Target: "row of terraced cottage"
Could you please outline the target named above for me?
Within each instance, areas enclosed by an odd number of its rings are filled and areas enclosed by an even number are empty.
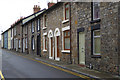
[[[41,57],[52,59],[56,61],[60,61],[66,63],[74,64],[78,64],[79,66],[86,67],[93,69],[110,73],[119,75],[120,73],[120,63],[119,59],[120,53],[120,19],[120,3],[118,2],[67,2],[69,3],[63,2],[59,2],[55,4],[49,3],[49,7],[50,8],[41,10],[39,6],[34,6],[35,13],[25,18],[23,18],[19,20],[10,27],[9,29],[2,33],[2,48],[13,50],[27,54],[39,55]],[[40,10],[40,11],[37,12],[37,10]]]

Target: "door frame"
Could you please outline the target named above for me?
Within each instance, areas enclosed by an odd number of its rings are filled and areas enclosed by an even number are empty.
[[[60,61],[60,54],[59,52],[59,57],[57,57],[57,47],[58,49],[57,41],[60,42],[59,40],[58,40],[60,35],[60,31],[59,28],[56,28],[54,32],[55,42],[55,54],[54,52],[55,56],[55,60],[58,61]],[[57,40],[57,38],[58,38],[58,39]],[[58,44],[59,44],[59,43],[58,42]]]
[[[53,42],[53,31],[51,30],[50,29],[48,35],[49,41],[49,59],[54,59],[54,47],[52,42],[51,44],[51,37]],[[52,48],[53,50],[51,54],[51,46],[52,44]],[[52,53],[52,57],[51,55]]]
[[[40,55],[41,56],[41,39],[40,39],[40,34],[37,35],[37,55]],[[39,49],[39,53],[38,53],[38,49]],[[39,48],[38,48],[38,45],[39,45]],[[38,42],[40,43],[38,44]],[[40,40],[38,41],[38,40]],[[39,38],[39,39],[38,38]]]
[[[85,28],[82,27],[82,28],[77,29],[77,42],[78,54],[78,64],[80,64],[79,61],[80,60],[79,57],[80,56],[79,53],[79,33],[82,32],[84,33],[85,29]],[[85,56],[85,64],[86,62],[86,54]],[[82,65],[83,65],[83,64],[82,63]]]

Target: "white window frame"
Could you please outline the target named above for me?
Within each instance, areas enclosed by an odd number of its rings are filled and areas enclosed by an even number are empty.
[[[95,18],[94,13],[95,8],[94,10],[95,5],[94,4],[96,2],[93,2],[93,16],[93,20],[96,20],[100,19],[100,15],[99,18]],[[98,2],[99,4],[99,8],[100,6],[100,2]]]
[[[60,52],[66,53],[70,53],[70,50],[64,50],[64,31],[70,30],[70,26],[68,26],[63,28],[62,29],[62,51]]]
[[[100,38],[102,36],[94,36],[94,32],[99,31],[101,30],[94,30],[93,33],[93,55],[101,55],[101,53],[95,53],[95,45],[94,38]]]
[[[65,3],[63,4],[63,17],[64,17],[64,20],[62,21],[63,24],[66,23],[69,21],[69,18],[68,19],[65,19],[65,4],[67,4],[67,3]],[[69,10],[71,9],[69,8]],[[68,4],[69,4],[69,3]],[[70,5],[69,5],[70,6]],[[70,14],[69,15],[70,15]]]
[[[43,30],[47,29],[47,18],[46,21],[46,27],[45,24],[45,18],[46,14],[44,14],[43,17]]]
[[[45,49],[45,36],[47,36],[47,32],[43,34],[43,50],[44,52],[48,50]]]

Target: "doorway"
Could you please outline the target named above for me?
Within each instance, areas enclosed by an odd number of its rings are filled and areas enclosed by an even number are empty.
[[[37,55],[40,55],[41,57],[41,44],[40,37],[40,33],[37,37]]]
[[[79,44],[78,42],[79,46],[78,45],[79,49],[78,47],[79,50],[78,52],[79,54],[79,64],[85,65],[85,33],[83,32],[79,32],[78,36],[79,34]]]

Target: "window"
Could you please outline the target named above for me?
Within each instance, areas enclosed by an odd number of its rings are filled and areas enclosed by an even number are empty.
[[[43,36],[43,51],[47,51],[47,33],[44,33]]]
[[[100,54],[101,52],[101,43],[100,34],[100,30],[94,30],[93,33],[93,54],[96,55],[102,55]]]
[[[48,16],[44,15],[44,27],[47,27],[47,17]]]
[[[65,6],[65,20],[69,19],[69,3],[66,3]]]
[[[47,35],[45,35],[45,50],[47,50]]]
[[[32,22],[32,33],[34,33],[34,22]]]
[[[26,39],[26,50],[27,48],[27,37]]]
[[[93,20],[101,19],[100,18],[100,2],[93,2],[93,7],[92,5],[93,9]]]
[[[19,39],[18,41],[19,45],[18,48],[21,48],[21,44],[20,46],[21,41]]]
[[[34,36],[32,38],[32,50],[34,50],[35,49],[35,45]]]
[[[37,31],[41,30],[40,29],[40,19],[38,19],[37,22]]]
[[[25,26],[25,30],[26,32],[25,32],[27,35],[27,25]]]
[[[14,36],[16,36],[16,27],[14,27]]]
[[[64,50],[70,50],[70,31],[68,30],[66,31],[64,31]]]

